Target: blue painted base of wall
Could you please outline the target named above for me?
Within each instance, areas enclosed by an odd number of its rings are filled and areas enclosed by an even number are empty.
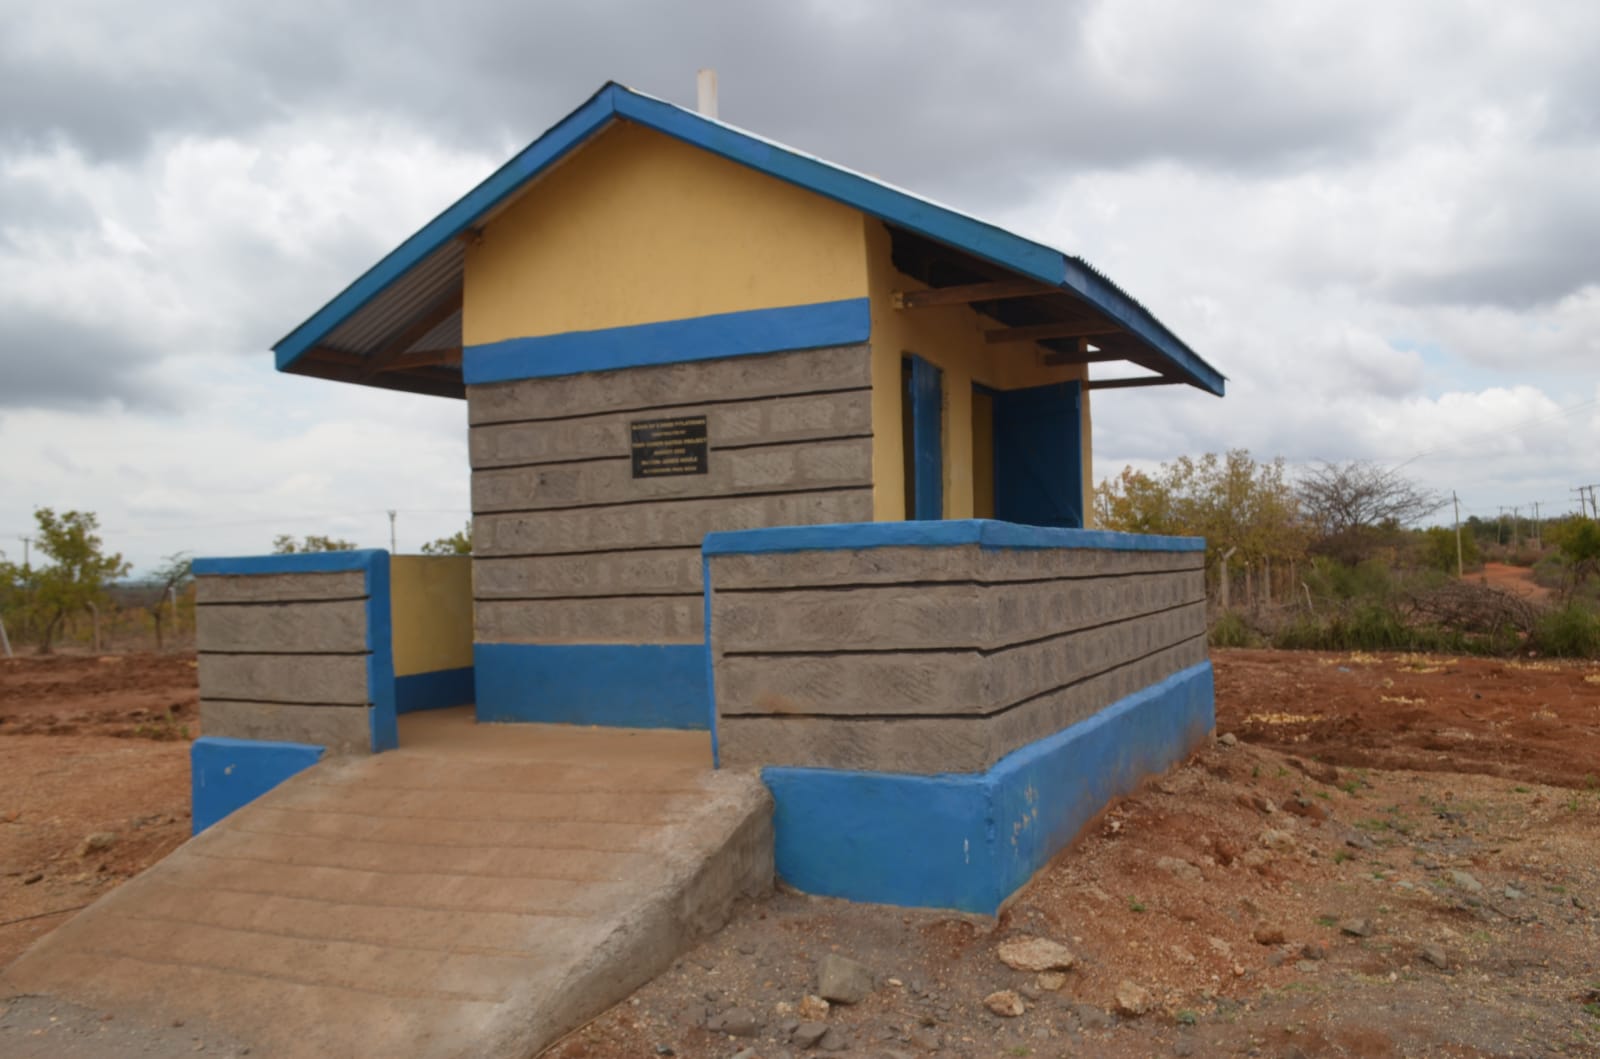
[[[191,750],[192,824],[195,835],[320,760],[324,753],[323,746],[213,737],[201,737],[193,743]]]
[[[705,645],[546,645],[476,644],[475,648],[476,716],[479,723],[532,722],[628,727],[691,729],[704,730],[710,727],[711,711]]]
[[[1206,661],[1167,678],[1054,735],[1007,755],[984,774],[919,776],[814,769],[768,768],[762,775],[775,797],[776,865],[779,876],[801,891],[873,903],[948,908],[990,915],[1115,798],[1132,792],[1141,781],[1181,760],[1204,740],[1214,727],[1214,692],[1211,664]]]
[[[397,714],[465,705],[474,703],[474,667],[459,668],[395,677],[395,701]]]

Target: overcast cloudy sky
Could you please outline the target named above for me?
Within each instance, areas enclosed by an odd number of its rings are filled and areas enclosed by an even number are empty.
[[[468,512],[464,404],[275,374],[267,348],[380,256],[610,79],[691,105],[698,66],[720,70],[722,118],[1014,227],[1099,265],[1232,379],[1227,399],[1171,388],[1096,395],[1096,474],[1237,445],[1290,460],[1365,458],[1396,465],[1491,518],[1502,504],[1571,509],[1572,487],[1600,480],[1600,3],[1432,2],[910,2],[549,3],[152,0],[0,0],[0,549],[16,558],[36,504],[98,511],[108,543],[144,567],[167,552],[259,553],[277,532],[325,532],[386,546],[389,508],[398,508],[402,550],[460,527]]]

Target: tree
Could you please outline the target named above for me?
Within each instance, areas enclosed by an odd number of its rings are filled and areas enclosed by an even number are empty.
[[[91,512],[65,511],[58,516],[51,508],[35,509],[37,549],[52,562],[34,573],[32,604],[39,614],[42,629],[39,654],[50,654],[56,636],[67,617],[102,601],[107,583],[127,573],[129,565],[119,554],[102,552],[102,539],[94,532],[98,527],[97,517]]]
[[[1382,538],[1432,514],[1444,505],[1445,497],[1420,486],[1400,474],[1367,461],[1323,462],[1303,474],[1295,488],[1303,512],[1318,534],[1317,549],[1351,563],[1367,557]]]
[[[5,560],[4,553],[0,551],[0,621],[6,625],[10,636],[20,639],[26,628],[30,613],[30,572],[18,565]]]
[[[1435,526],[1422,531],[1419,538],[1421,560],[1424,565],[1452,575],[1457,572],[1458,560],[1457,534],[1452,528]],[[1463,568],[1476,568],[1480,562],[1480,555],[1476,538],[1471,533],[1463,533],[1460,538],[1460,560]]]
[[[460,531],[425,544],[421,548],[422,554],[433,556],[470,555],[472,551],[472,525],[470,519]]]
[[[163,647],[163,621],[168,612],[166,604],[173,593],[182,589],[192,580],[192,559],[185,553],[177,553],[167,557],[146,584],[143,596],[143,605],[152,618],[158,649]]]
[[[308,535],[298,541],[291,535],[276,535],[273,544],[273,554],[289,554],[327,552],[356,550],[356,546],[353,542],[321,535]]]
[[[1579,516],[1567,519],[1551,527],[1550,534],[1566,561],[1570,572],[1572,590],[1583,584],[1588,578],[1600,572],[1600,521]]]
[[[1305,553],[1306,534],[1282,458],[1267,462],[1254,460],[1246,449],[1235,449],[1223,454],[1206,454],[1197,459],[1184,457],[1162,466],[1154,476],[1126,468],[1117,479],[1102,481],[1095,494],[1099,525],[1124,532],[1205,536],[1212,559],[1233,551],[1241,563],[1291,560]]]

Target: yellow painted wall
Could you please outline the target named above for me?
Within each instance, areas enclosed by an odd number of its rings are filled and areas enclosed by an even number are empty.
[[[632,325],[738,311],[800,305],[867,296],[867,277],[860,212],[645,128],[623,122],[609,128],[526,189],[518,200],[488,222],[479,240],[467,248],[464,285],[463,332],[466,344]]]
[[[871,290],[874,448],[873,459],[875,520],[884,522],[906,518],[902,431],[901,362],[906,353],[916,353],[944,371],[944,518],[977,518],[977,497],[984,489],[974,478],[972,384],[976,382],[1000,391],[1087,378],[1085,365],[1049,366],[1042,362],[1046,352],[1035,343],[987,344],[981,333],[998,325],[963,305],[900,311],[891,305],[891,292],[925,289],[925,285],[897,271],[892,264],[889,232],[882,223],[868,216],[865,221],[868,277]],[[1085,493],[1091,492],[1089,392],[1083,391],[1082,444]]]
[[[390,578],[392,637],[395,676],[403,676],[473,666],[473,618],[470,556],[390,556]]]

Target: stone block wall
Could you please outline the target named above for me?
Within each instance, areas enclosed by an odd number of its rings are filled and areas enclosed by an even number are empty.
[[[871,390],[867,347],[858,346],[646,367],[475,386],[469,389],[477,640],[504,643],[690,643],[703,641],[700,544],[708,531],[871,519]],[[630,423],[673,415],[706,415],[708,458],[706,474],[648,478],[632,477]]]
[[[818,534],[777,530],[713,536],[706,545],[711,579],[712,651],[721,761],[728,766],[788,766],[922,774],[981,772],[1012,751],[1045,738],[1206,658],[1202,542],[976,522],[829,527],[824,547]]]
[[[196,560],[197,638],[202,731],[206,736],[317,745],[335,753],[362,753],[385,748],[382,732],[393,727],[392,666],[388,666],[388,688],[374,686],[373,674],[384,672],[383,658],[374,666],[374,652],[386,657],[389,648],[386,552],[354,552],[309,556],[272,556],[244,559]]]

